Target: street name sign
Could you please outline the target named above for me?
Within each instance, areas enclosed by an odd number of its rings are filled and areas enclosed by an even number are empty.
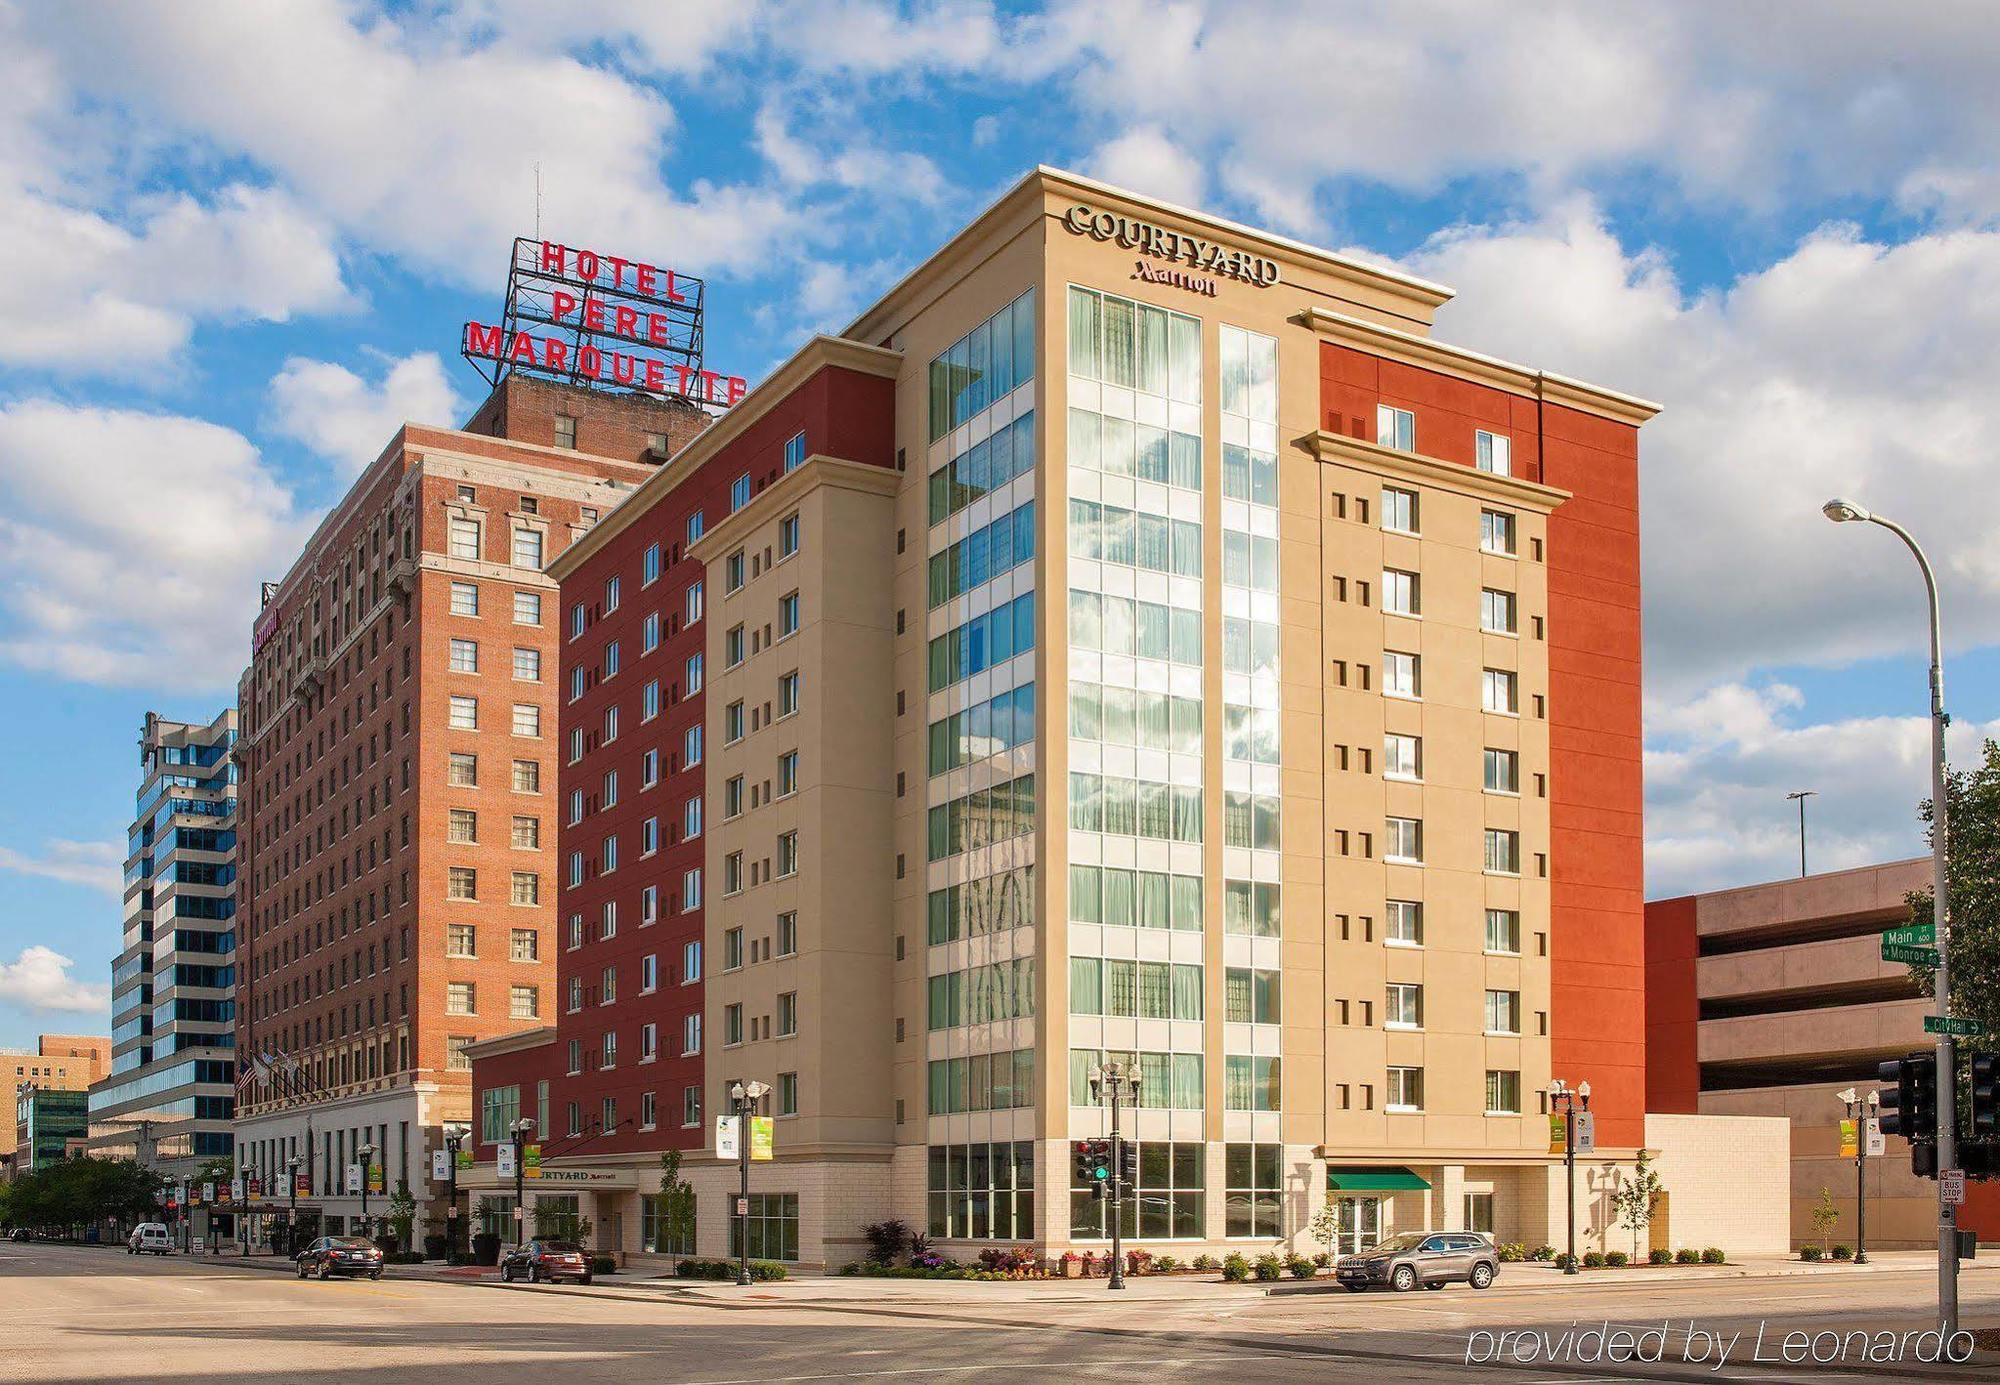
[[[1935,923],[1920,923],[1885,930],[1881,935],[1883,944],[1931,946],[1935,944]]]
[[[1932,947],[1911,944],[1893,943],[1885,940],[1880,946],[1880,954],[1883,961],[1923,965],[1935,968],[1940,964],[1940,954]]]
[[[1983,1034],[1983,1026],[1975,1019],[1957,1016],[1925,1016],[1923,1020],[1924,1032],[1932,1034],[1944,1034],[1962,1037],[1975,1037]]]

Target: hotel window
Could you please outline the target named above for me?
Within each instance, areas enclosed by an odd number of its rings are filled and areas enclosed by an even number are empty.
[[[781,1037],[789,1037],[797,1034],[798,1026],[798,997],[796,991],[780,993],[777,999],[777,1034]]]
[[[474,810],[457,808],[450,809],[448,824],[448,841],[454,843],[469,844],[477,842],[477,815]]]
[[[647,954],[640,959],[640,994],[650,994],[658,988],[658,963],[656,954]]]
[[[700,1091],[699,1085],[684,1086],[683,1097],[683,1119],[682,1123],[684,1127],[699,1127],[702,1122]]]
[[[1515,1070],[1488,1070],[1486,1074],[1486,1108],[1488,1114],[1507,1115],[1520,1114],[1520,1073]],[[1478,1195],[1468,1195],[1468,1206],[1472,1197]],[[1490,1201],[1487,1215],[1490,1222]]]
[[[1487,632],[1512,634],[1517,632],[1516,615],[1516,599],[1514,593],[1491,589],[1483,589],[1481,596],[1481,628]]]
[[[786,878],[797,874],[799,866],[798,832],[794,830],[779,835],[777,839],[776,852],[776,875],[780,878]]]
[[[574,449],[576,445],[576,419],[572,416],[558,413],[555,417],[555,447],[567,449]]]
[[[793,750],[781,754],[778,759],[777,793],[779,797],[786,797],[796,792],[798,787],[799,752]]]
[[[643,1130],[652,1130],[656,1128],[657,1118],[656,1092],[646,1091],[641,1096],[639,1128]],[[663,1245],[656,1230],[653,1238],[644,1244]],[[655,1031],[655,1026],[647,1025],[647,1031]]]
[[[726,557],[724,565],[725,569],[725,595],[730,595],[742,589],[745,584],[746,562],[744,551],[739,549]]]
[[[1509,670],[1484,669],[1482,675],[1482,705],[1485,711],[1518,714],[1517,675]]]
[[[1421,985],[1410,983],[1389,983],[1386,988],[1384,1027],[1396,1029],[1416,1029],[1423,1027],[1423,989]]]
[[[641,642],[642,655],[651,653],[658,647],[661,639],[661,621],[659,612],[650,612],[642,619]]]
[[[617,970],[614,965],[603,969],[601,973],[598,1005],[607,1006],[614,1004],[617,998]]]
[[[479,590],[475,583],[452,582],[450,589],[450,613],[454,615],[476,617],[479,613]]]
[[[733,744],[745,736],[745,703],[740,699],[727,705],[725,709],[725,744]]]
[[[533,929],[514,928],[510,933],[510,960],[520,962],[533,962],[539,959],[538,933]]]
[[[477,561],[480,557],[481,528],[479,522],[472,520],[455,518],[450,521],[448,537],[448,553],[453,558]]]
[[[1518,955],[1520,948],[1520,918],[1517,911],[1502,909],[1486,909],[1485,914],[1485,950],[1490,953]]]
[[[740,476],[731,484],[729,502],[732,513],[748,504],[751,498],[751,479],[748,473]]]
[[[1231,1238],[1273,1238],[1282,1234],[1283,1191],[1282,1186],[1282,1146],[1278,1144],[1228,1143],[1225,1148],[1226,1216],[1225,1235]]]
[[[568,981],[567,1013],[579,1013],[583,1007],[584,994],[582,977],[572,976]],[[571,1071],[577,1070],[573,1059]]]
[[[804,463],[806,456],[806,434],[801,430],[786,441],[783,452],[783,471],[789,473]]]
[[[1407,451],[1415,450],[1413,412],[1386,405],[1378,405],[1377,442],[1381,446]]]
[[[606,580],[603,608],[606,615],[618,610],[621,598],[621,583],[619,578],[614,575]]]
[[[1423,859],[1422,824],[1420,819],[1401,817],[1387,817],[1385,824],[1384,859],[1388,861],[1420,864]]]
[[[653,1062],[657,1056],[657,1024],[650,1022],[640,1026],[640,1041],[639,1062]]]
[[[662,570],[661,546],[655,542],[645,550],[642,560],[642,586],[649,585],[658,579]],[[649,437],[657,437],[661,435],[649,435]]]
[[[683,944],[683,957],[681,967],[680,983],[684,985],[700,981],[702,974],[702,944],[700,940],[693,940]]]
[[[453,638],[449,644],[449,667],[452,672],[463,673],[478,673],[478,644],[471,640]]]
[[[928,374],[929,440],[935,442],[1011,393],[1018,386],[1030,382],[1034,374],[1034,306],[1032,291],[1022,294],[930,362]]]
[[[621,645],[619,641],[614,640],[605,648],[603,677],[607,680],[614,677],[619,673],[621,666]]]
[[[579,851],[574,851],[569,854],[568,884],[572,887],[576,887],[582,884],[585,877],[583,854]]]
[[[740,815],[744,808],[745,778],[738,774],[726,780],[724,786],[724,803],[725,819],[730,819]]]
[[[1385,940],[1392,944],[1407,946],[1421,946],[1423,942],[1423,906],[1420,901],[1390,900],[1385,903]]]
[[[1257,795],[1227,790],[1224,795],[1224,845],[1271,850],[1280,849],[1280,797]]]
[[[539,530],[527,528],[518,528],[513,532],[512,560],[514,566],[538,571],[542,568],[543,548],[543,536]]]
[[[1506,476],[1511,475],[1511,443],[1509,437],[1480,430],[1476,432],[1476,465],[1479,470],[1498,475]]]
[[[476,929],[474,925],[459,923],[447,924],[447,956],[457,958],[476,958]]]
[[[724,971],[740,969],[744,964],[744,932],[742,926],[727,929],[724,934]]]
[[[642,721],[650,721],[658,716],[661,708],[659,680],[649,680],[642,689],[641,701]]]
[[[697,1011],[684,1017],[683,1057],[701,1052],[702,1036],[702,1015]]]
[[[702,653],[694,653],[687,658],[685,666],[686,691],[690,695],[700,692],[703,686],[704,677],[705,657]]]
[[[1385,1109],[1392,1112],[1418,1112],[1423,1110],[1423,1069],[1419,1067],[1390,1067],[1387,1071],[1387,1081]]]
[[[1516,551],[1515,528],[1515,518],[1512,514],[1491,510],[1481,510],[1481,548],[1484,552],[1512,557]]]
[[[684,733],[683,744],[683,767],[690,769],[701,764],[703,759],[704,729],[700,724],[691,727]]]
[[[473,900],[477,898],[477,873],[475,869],[466,867],[449,867],[448,872],[448,898],[459,900]]]
[[[777,1078],[776,1092],[777,1102],[777,1115],[782,1116],[795,1116],[798,1112],[798,1077],[796,1072],[780,1072]]]
[[[448,722],[452,729],[469,730],[476,730],[478,726],[477,699],[469,696],[455,695],[449,698]]]
[[[1281,1022],[1280,1007],[1280,972],[1274,969],[1258,969],[1230,967],[1225,969],[1225,1021],[1231,1023],[1277,1024]]]
[[[1391,733],[1384,736],[1383,777],[1415,781],[1422,779],[1422,762],[1421,741],[1419,737]]]
[[[617,1036],[615,1030],[606,1030],[602,1036],[601,1045],[601,1067],[607,1069],[615,1067],[617,1059]],[[606,1108],[607,1128],[616,1121],[612,1119],[613,1109],[609,1104],[612,1099],[606,1098]]]
[[[785,957],[796,955],[798,949],[797,938],[797,915],[795,911],[788,911],[777,915],[776,956]]]
[[[726,1047],[741,1044],[744,1040],[743,1007],[741,1002],[725,1005],[723,1013],[723,1040]]]
[[[1383,569],[1381,583],[1382,610],[1386,613],[1415,616],[1420,614],[1420,576],[1416,573],[1392,569]]]
[[[792,671],[780,677],[778,684],[778,716],[783,717],[797,712],[799,705],[800,674],[796,671]]]
[[[747,646],[744,625],[738,624],[725,632],[725,668],[735,668],[745,660]]]
[[[1225,911],[1225,934],[1276,938],[1280,933],[1280,917],[1279,910],[1280,888],[1279,884],[1243,881],[1225,881],[1223,899]]]
[[[511,877],[511,899],[513,904],[521,906],[539,905],[540,894],[538,873],[514,871]]]
[[[515,792],[526,793],[539,793],[539,762],[531,760],[514,760],[512,764],[512,787]]]
[[[685,801],[683,807],[682,836],[684,840],[698,838],[703,832],[703,798],[695,797]]]
[[[1518,753],[1514,751],[1488,748],[1484,750],[1484,787],[1487,791],[1513,794],[1518,792]]]
[[[684,615],[686,624],[692,625],[702,620],[705,612],[705,589],[702,581],[696,581],[689,586],[684,595]]]
[[[1485,1032],[1490,1035],[1518,1035],[1520,1031],[1520,995],[1518,991],[1487,989],[1485,993]]]
[[[580,602],[573,604],[571,610],[570,633],[570,639],[579,638],[585,631],[587,624],[587,611],[584,605]]]
[[[1418,496],[1414,491],[1393,487],[1384,487],[1381,492],[1380,509],[1380,523],[1383,530],[1414,535],[1419,533],[1418,518]]]
[[[516,591],[513,600],[513,619],[516,624],[530,626],[540,626],[542,622],[541,615],[542,599],[539,593]]]
[[[1272,1056],[1225,1055],[1225,1111],[1278,1111],[1282,1109],[1280,1058]]]
[[[1519,833],[1515,831],[1489,828],[1485,832],[1484,868],[1488,873],[1518,874],[1520,866],[1519,855]]]
[[[704,511],[696,510],[687,517],[685,529],[686,542],[691,545],[698,541],[705,532],[705,520]]]
[[[619,838],[615,833],[603,839],[600,856],[602,873],[611,873],[617,869],[618,863]]]
[[[476,1014],[476,992],[474,983],[466,982],[449,982],[447,986],[447,1000],[446,1013],[455,1016],[469,1016]]]
[[[448,1070],[470,1072],[472,1065],[466,1050],[473,1041],[473,1036],[463,1035],[449,1035],[446,1044]]]
[[[515,647],[512,652],[513,678],[519,681],[539,682],[541,678],[541,652],[536,648]]]
[[[703,894],[702,869],[696,868],[684,872],[683,876],[681,898],[681,912],[686,913],[695,911],[701,907]]]
[[[641,887],[640,896],[640,923],[642,927],[656,923],[659,917],[659,887],[655,884],[648,884]]]
[[[649,856],[658,850],[658,817],[648,817],[641,822],[640,829],[641,856]]]
[[[796,553],[800,546],[800,516],[795,513],[781,520],[778,529],[779,538],[778,555],[781,560]]]
[[[799,593],[794,591],[780,598],[779,609],[778,635],[781,639],[796,633],[800,626],[800,600]]]
[[[1382,691],[1385,696],[1415,699],[1421,696],[1420,655],[1391,651],[1385,651],[1383,658]]]
[[[515,985],[510,988],[510,1019],[533,1019],[539,1017],[539,988],[532,985]]]
[[[516,736],[527,738],[538,738],[541,730],[540,716],[541,710],[539,706],[534,704],[514,704],[512,711],[512,733]]]

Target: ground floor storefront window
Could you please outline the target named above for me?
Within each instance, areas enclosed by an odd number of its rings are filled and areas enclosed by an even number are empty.
[[[1490,1192],[1469,1192],[1464,1195],[1464,1230],[1488,1234],[1494,1234],[1494,1194]]]
[[[959,1239],[989,1239],[1023,1243],[1034,1239],[1034,1144],[1030,1141],[931,1146],[928,1151],[928,1232],[932,1237]]]
[[[1227,1143],[1225,1150],[1226,1207],[1225,1234],[1231,1238],[1272,1238],[1282,1235],[1282,1146],[1275,1144]]]
[[[578,1196],[574,1194],[545,1194],[537,1197],[533,1206],[534,1235],[541,1238],[575,1241],[582,1239]]]
[[[1337,1253],[1343,1255],[1358,1254],[1374,1246],[1381,1238],[1381,1199],[1374,1197],[1341,1197],[1336,1199]]]
[[[799,1199],[796,1193],[754,1194],[749,1196],[748,1239],[750,1257],[754,1259],[793,1261],[798,1258]],[[743,1255],[745,1219],[731,1215],[731,1256]]]
[[[666,1199],[659,1195],[641,1195],[642,1247],[653,1253],[693,1257],[695,1250],[696,1219],[691,1206],[679,1234],[675,1233],[665,1209]]]
[[[1205,1239],[1205,1146],[1198,1142],[1138,1142],[1138,1194],[1123,1201],[1122,1235],[1136,1239]],[[1071,1236],[1076,1239],[1108,1239],[1108,1199],[1098,1200],[1073,1169],[1070,1202]]]
[[[515,1226],[513,1217],[514,1199],[510,1196],[488,1196],[479,1197],[476,1212],[476,1234],[492,1235],[511,1243],[515,1235]]]

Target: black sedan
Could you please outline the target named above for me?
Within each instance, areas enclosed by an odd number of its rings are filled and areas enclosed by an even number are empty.
[[[499,1267],[502,1280],[511,1283],[518,1277],[524,1277],[531,1283],[571,1279],[586,1286],[592,1282],[590,1258],[578,1243],[562,1240],[537,1238],[510,1250],[501,1259]]]
[[[376,1245],[359,1237],[331,1236],[317,1239],[294,1257],[298,1278],[316,1277],[324,1281],[338,1275],[368,1277],[379,1282],[383,1273],[383,1254]]]

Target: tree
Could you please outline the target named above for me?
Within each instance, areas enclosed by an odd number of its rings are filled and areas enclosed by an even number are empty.
[[[1640,1237],[1647,1230],[1656,1212],[1659,1198],[1664,1190],[1661,1179],[1652,1168],[1649,1152],[1641,1148],[1631,1177],[1624,1180],[1612,1194],[1611,1204],[1618,1224],[1633,1233],[1633,1256],[1636,1261],[1640,1254]]]
[[[1337,1247],[1339,1234],[1338,1221],[1339,1211],[1337,1199],[1329,1198],[1309,1224],[1308,1231],[1313,1238],[1331,1251]]]
[[[677,1148],[662,1152],[660,1187],[658,1195],[655,1244],[647,1248],[657,1253],[692,1253],[695,1230],[695,1190],[680,1177],[682,1154]]]
[[[1946,886],[1950,903],[1951,1013],[1982,1022],[1987,1033],[2000,1033],[2000,746],[1990,739],[1984,743],[1981,762],[1975,769],[1949,771],[1946,781],[1946,800],[1949,810],[1946,862]],[[1912,923],[1934,923],[1932,890],[1926,889],[1908,894]],[[1924,995],[1935,995],[1935,972],[1929,966],[1911,965],[1910,977]],[[1920,805],[1919,816],[1926,825],[1926,840],[1933,839],[1934,806],[1928,798]]]
[[[409,1249],[413,1235],[416,1209],[416,1201],[406,1182],[399,1180],[396,1190],[389,1198],[389,1221],[399,1249]]]
[[[1821,1190],[1819,1203],[1814,1207],[1810,1215],[1815,1233],[1822,1238],[1822,1254],[1830,1251],[1830,1231],[1840,1218],[1840,1212],[1834,1204],[1830,1191],[1824,1185]]]

